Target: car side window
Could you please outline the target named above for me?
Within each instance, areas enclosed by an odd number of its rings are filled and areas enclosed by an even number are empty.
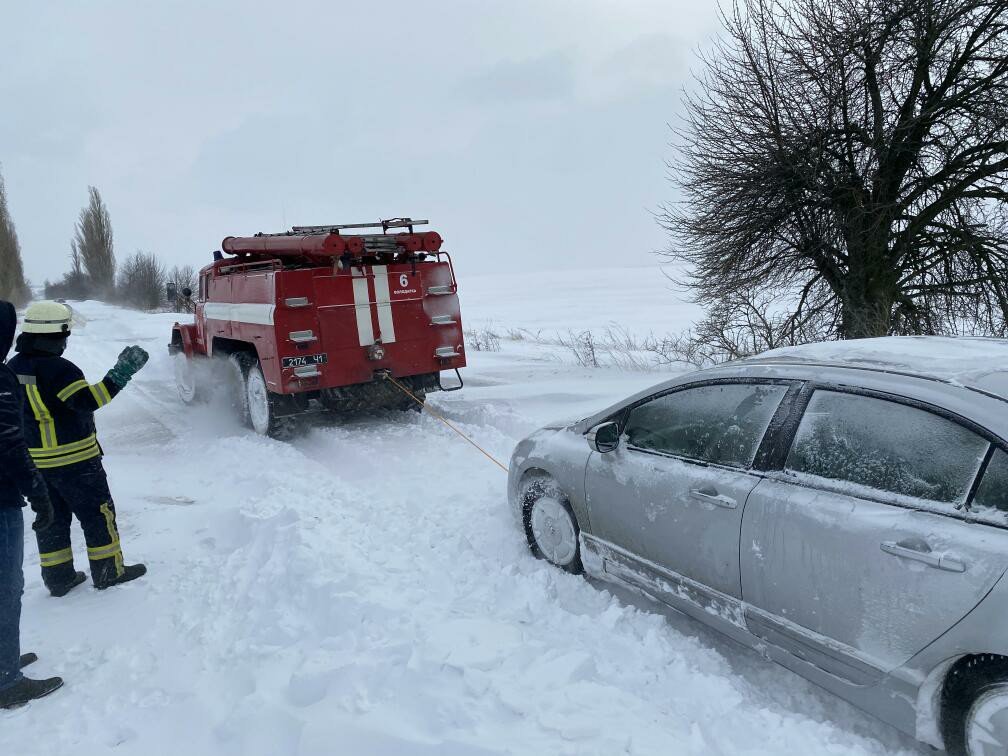
[[[815,392],[805,412],[785,465],[786,471],[853,484],[894,494],[945,503],[961,503],[966,499],[989,443],[980,436],[950,420],[925,410],[873,397],[821,390]]]
[[[778,384],[716,384],[686,389],[662,396],[632,409],[629,414],[624,432],[629,446],[644,450],[660,452],[711,463],[746,467],[750,465],[771,420],[787,390],[787,386]]]
[[[999,448],[993,455],[989,463],[971,506],[971,511],[981,519],[1003,525],[1008,524],[1008,454]]]

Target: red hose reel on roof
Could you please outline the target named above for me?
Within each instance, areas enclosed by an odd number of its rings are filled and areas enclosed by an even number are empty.
[[[260,235],[249,237],[226,237],[221,244],[222,251],[232,254],[255,254],[283,256],[339,257],[346,253],[356,257],[365,253],[370,236],[362,235],[343,235],[335,232],[326,234],[290,235]],[[434,253],[439,251],[443,242],[442,237],[435,230],[426,232],[372,235],[374,239],[380,240],[386,245],[390,241],[404,252],[415,254],[421,252]]]

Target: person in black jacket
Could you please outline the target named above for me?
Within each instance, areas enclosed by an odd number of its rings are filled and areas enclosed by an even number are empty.
[[[149,355],[139,346],[127,347],[103,379],[91,385],[78,367],[62,356],[71,332],[72,312],[65,304],[45,301],[33,303],[26,312],[22,331],[15,345],[17,355],[8,362],[23,389],[25,434],[31,457],[44,478],[55,511],[52,527],[36,532],[43,580],[53,596],[62,596],[86,578],[75,570],[70,535],[72,516],[76,516],[84,533],[93,583],[98,590],[133,580],[147,573],[144,564],[125,565],[116,520],[116,512],[101,459],[103,453],[96,436],[93,412],[109,403],[147,361]]]
[[[0,301],[0,708],[10,708],[47,695],[62,686],[63,680],[57,677],[39,680],[24,677],[20,670],[37,659],[36,654],[20,654],[20,628],[21,600],[24,584],[22,564],[23,558],[23,509],[26,497],[36,513],[33,529],[43,531],[53,520],[53,511],[44,481],[30,458],[23,431],[22,392],[14,373],[8,368],[5,361],[13,341],[16,325],[16,314],[12,303]]]

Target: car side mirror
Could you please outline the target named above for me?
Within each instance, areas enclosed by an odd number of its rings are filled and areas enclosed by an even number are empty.
[[[189,299],[192,297],[192,289],[188,287],[184,287],[181,293],[184,298]]]
[[[620,433],[619,424],[613,421],[609,421],[594,427],[585,435],[590,446],[593,450],[603,454],[613,451],[618,448],[620,440]]]

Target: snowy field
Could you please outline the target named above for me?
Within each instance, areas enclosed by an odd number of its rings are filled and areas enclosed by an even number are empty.
[[[491,327],[499,331],[522,329],[549,339],[555,336],[588,329],[600,335],[610,328],[624,330],[638,337],[661,336],[683,330],[702,315],[702,309],[688,301],[683,291],[670,279],[673,269],[656,267],[590,268],[543,272],[507,269],[495,274],[466,277],[460,289],[463,318],[467,327]]]
[[[51,697],[0,716],[0,755],[102,754],[216,756],[575,754],[917,754],[911,741],[781,668],[688,620],[642,599],[560,572],[531,557],[505,499],[505,474],[431,418],[396,412],[313,429],[289,444],[258,438],[225,415],[186,408],[176,399],[166,345],[174,315],[144,315],[91,302],[76,306],[87,321],[73,336],[68,354],[96,381],[127,343],[140,343],[152,353],[151,363],[97,419],[128,561],[146,561],[150,571],[146,578],[99,594],[88,583],[60,601],[49,597],[39,579],[37,551],[27,525],[23,645],[41,655],[32,675],[64,675],[68,685]],[[471,353],[464,391],[433,397],[431,403],[505,461],[519,438],[550,419],[583,415],[665,377],[660,374],[574,368],[540,347],[505,340],[499,353]],[[584,274],[568,289],[568,274],[516,274],[463,281],[463,318],[507,326],[574,329],[616,322],[642,333],[679,330],[692,309],[664,299],[667,284],[656,271]],[[78,529],[75,545],[79,568],[87,568]]]

